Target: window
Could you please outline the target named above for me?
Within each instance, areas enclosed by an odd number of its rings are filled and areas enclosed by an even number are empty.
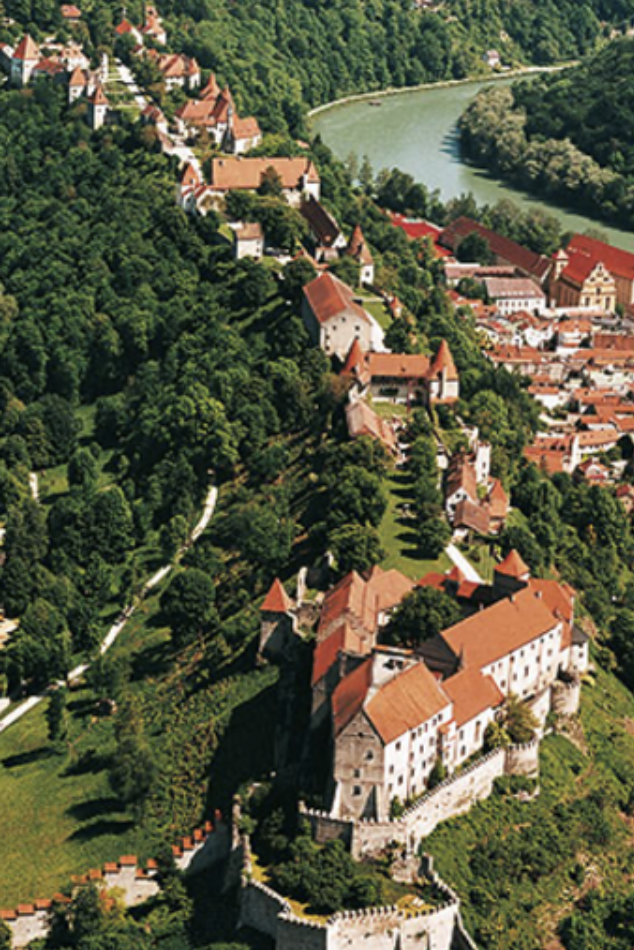
[[[431,736],[433,737],[430,737],[430,747],[433,749],[435,745],[435,737]]]
[[[365,760],[368,761],[373,761],[374,757],[374,752],[370,750],[365,753]]]
[[[419,751],[421,755],[424,755],[424,744],[421,744],[419,748]]]
[[[518,677],[517,673],[513,673],[513,682],[516,682]]]
[[[461,740],[461,742],[464,738],[464,729],[461,729],[459,733],[459,740]]]
[[[460,752],[460,756],[463,757],[466,755],[466,746],[463,745],[461,748]]]
[[[390,783],[388,786],[388,792],[390,795],[393,791],[393,784]]]
[[[396,751],[400,751],[401,747],[401,743],[399,740],[396,744]]]
[[[528,677],[529,675],[529,668],[527,665],[524,669],[524,677]]]
[[[362,794],[362,790],[360,786],[356,785],[353,788],[353,796],[356,797],[360,796]]]
[[[354,778],[360,778],[361,776],[361,770],[359,769],[355,769],[353,775],[354,773]]]
[[[415,753],[413,752],[415,751],[411,751],[409,756],[410,762],[414,760]]]
[[[481,722],[478,720],[475,725],[475,741],[478,742],[480,741],[481,731]]]
[[[399,775],[397,781],[398,785],[402,785],[403,783],[403,775]]]
[[[394,774],[394,767],[392,764],[389,768],[389,773],[390,775]]]

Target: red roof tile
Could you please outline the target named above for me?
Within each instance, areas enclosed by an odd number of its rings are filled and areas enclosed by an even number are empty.
[[[504,702],[504,695],[490,676],[484,676],[477,667],[460,671],[442,682],[442,688],[454,705],[453,712],[453,717],[457,727],[461,727],[488,709],[497,707]]]
[[[355,302],[353,290],[333,274],[326,272],[316,277],[303,288],[303,292],[316,320],[320,323],[325,323],[345,310],[350,310],[360,319],[367,323],[371,322],[369,316],[361,306]]]
[[[396,676],[378,689],[366,704],[365,711],[370,721],[386,744],[392,742],[401,735],[434,717],[449,704],[448,699],[432,674],[422,661]]]
[[[516,578],[524,578],[525,575],[530,574],[530,569],[523,560],[516,550],[512,549],[503,560],[501,563],[495,566],[495,572]]]
[[[39,48],[29,34],[25,34],[15,51],[13,58],[17,60],[25,61],[26,60],[37,60],[39,57]]]
[[[286,613],[292,608],[292,602],[285,590],[280,580],[277,577],[273,582],[265,599],[260,608],[261,612],[282,613]]]
[[[438,350],[432,362],[429,372],[430,376],[437,376],[444,371],[448,380],[458,380],[458,373],[448,344],[446,340],[442,340]]]
[[[352,720],[362,708],[371,682],[372,666],[372,658],[369,657],[339,683],[334,691],[332,696],[333,724],[335,735],[339,734]]]

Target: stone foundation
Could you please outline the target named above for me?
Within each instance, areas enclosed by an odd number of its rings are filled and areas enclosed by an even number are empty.
[[[552,710],[559,716],[566,717],[570,717],[576,714],[579,708],[581,695],[581,683],[578,678],[568,683],[561,681],[554,683],[552,689]]]

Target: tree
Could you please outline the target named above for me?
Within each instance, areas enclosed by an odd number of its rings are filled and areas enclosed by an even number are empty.
[[[443,782],[447,777],[447,770],[440,756],[439,755],[436,759],[428,778],[428,789],[433,789]]]
[[[181,515],[176,515],[161,528],[159,541],[163,555],[168,561],[171,561],[183,545],[187,539],[188,533],[188,527],[186,518]]]
[[[116,749],[111,762],[109,773],[109,779],[111,786],[122,802],[140,809],[152,789],[156,775],[156,765],[149,746],[144,735],[143,719],[138,705],[131,699],[120,707],[115,727]]]
[[[284,287],[285,294],[293,303],[298,304],[301,300],[303,287],[313,280],[316,274],[315,269],[310,261],[304,257],[299,257],[287,264],[283,269]]]
[[[459,245],[456,256],[459,261],[466,262],[476,262],[486,266],[495,263],[495,257],[492,252],[486,239],[476,231],[474,231],[462,240]]]
[[[70,486],[75,486],[79,488],[83,491],[91,491],[96,485],[99,472],[97,463],[92,452],[85,448],[81,448],[72,455],[68,467],[68,481]]]
[[[330,549],[336,560],[338,569],[341,574],[345,574],[353,570],[360,572],[366,571],[380,561],[386,555],[381,546],[379,535],[375,528],[368,526],[346,524],[330,533],[328,543]]]
[[[282,180],[279,174],[273,166],[269,166],[262,174],[260,185],[258,189],[259,194],[263,196],[269,196],[279,198],[283,198],[283,187]]]
[[[417,532],[418,543],[421,554],[427,559],[435,559],[439,557],[451,539],[451,529],[443,516],[441,509],[437,509],[430,517],[419,525]]]
[[[48,738],[51,743],[57,744],[66,738],[68,730],[67,699],[66,689],[60,688],[53,691],[51,695],[45,712],[48,729]]]
[[[161,598],[161,607],[172,633],[172,638],[176,646],[180,648],[207,635],[216,620],[215,601],[215,586],[206,574],[194,567],[176,574]]]
[[[528,706],[515,696],[510,696],[507,702],[504,714],[503,724],[512,742],[518,744],[524,744],[530,742],[534,738],[538,723]]]
[[[461,613],[455,601],[443,592],[431,587],[417,587],[403,599],[399,606],[394,610],[387,625],[383,629],[383,636],[387,642],[400,646],[414,647],[434,637],[461,619]]]

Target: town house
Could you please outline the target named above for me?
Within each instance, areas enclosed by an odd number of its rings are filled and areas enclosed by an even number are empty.
[[[349,352],[356,339],[363,350],[371,350],[377,338],[374,322],[370,316],[356,300],[352,289],[329,271],[318,276],[303,288],[302,317],[313,343],[321,348],[328,356],[336,356],[343,360]]]

